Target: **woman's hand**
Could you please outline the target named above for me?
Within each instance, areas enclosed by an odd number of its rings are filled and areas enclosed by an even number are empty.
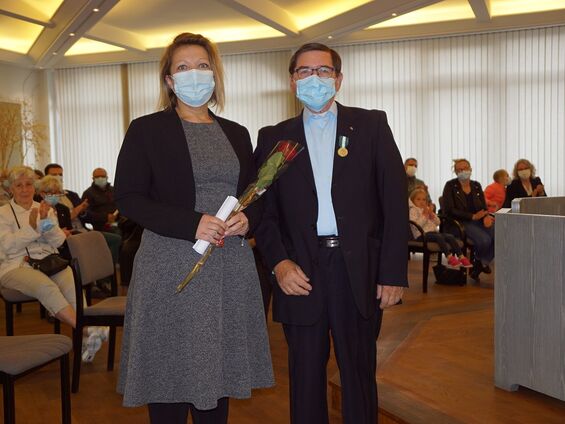
[[[486,210],[483,210],[479,211],[474,214],[473,213],[472,220],[475,221],[482,220],[488,213],[488,211]]]
[[[201,219],[197,228],[196,235],[196,239],[207,241],[217,245],[224,236],[226,232],[227,226],[222,220],[214,216],[204,214]]]
[[[38,208],[33,208],[30,210],[29,219],[29,223],[31,227],[35,230],[37,230],[37,221],[39,213],[39,212]]]
[[[245,236],[249,229],[249,222],[246,216],[243,212],[239,212],[231,218],[226,222],[227,228],[227,232],[226,230],[225,236]]]
[[[534,189],[532,193],[532,197],[535,197],[540,196],[544,194],[544,187],[542,184],[538,184],[535,189]]]
[[[47,218],[49,210],[51,207],[47,202],[43,201],[41,201],[39,209],[39,215],[40,219],[44,219]]]

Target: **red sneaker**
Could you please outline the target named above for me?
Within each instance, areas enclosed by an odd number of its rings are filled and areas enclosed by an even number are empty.
[[[461,266],[459,259],[455,256],[453,255],[449,257],[447,263],[448,267],[455,268],[459,268],[457,267]]]
[[[460,265],[465,268],[472,268],[473,266],[469,259],[464,256],[461,256],[459,259]]]

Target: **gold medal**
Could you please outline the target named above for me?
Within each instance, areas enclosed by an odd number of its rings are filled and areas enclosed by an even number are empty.
[[[340,147],[337,152],[339,156],[343,158],[347,156],[348,155],[348,151],[347,148],[343,147]]]
[[[348,137],[339,135],[337,141],[337,148],[338,146],[337,152],[338,156],[342,158],[345,158],[348,154],[349,153],[347,148],[349,144],[349,140]]]

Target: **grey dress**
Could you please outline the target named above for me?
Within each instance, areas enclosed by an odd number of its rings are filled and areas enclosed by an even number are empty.
[[[216,249],[198,276],[179,294],[174,293],[176,288],[200,257],[192,248],[193,242],[167,237],[145,230],[135,259],[132,280],[129,290],[123,338],[118,391],[124,394],[124,406],[137,406],[149,403],[168,403],[187,402],[202,410],[216,408],[218,399],[224,397],[245,398],[250,396],[252,388],[268,387],[274,384],[268,340],[259,282],[251,248],[238,237],[227,237],[223,248]],[[216,121],[212,124],[196,124],[182,121],[192,161],[196,192],[196,210],[214,215],[228,194],[235,195],[239,172],[239,162],[229,142]]]

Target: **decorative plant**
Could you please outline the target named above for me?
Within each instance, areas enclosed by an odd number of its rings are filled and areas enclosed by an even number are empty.
[[[21,164],[30,152],[34,151],[36,156],[42,154],[44,143],[47,139],[47,129],[45,125],[38,122],[35,118],[29,101],[24,101],[20,103],[14,103],[0,102],[0,170],[6,170],[9,166],[14,153]]]

